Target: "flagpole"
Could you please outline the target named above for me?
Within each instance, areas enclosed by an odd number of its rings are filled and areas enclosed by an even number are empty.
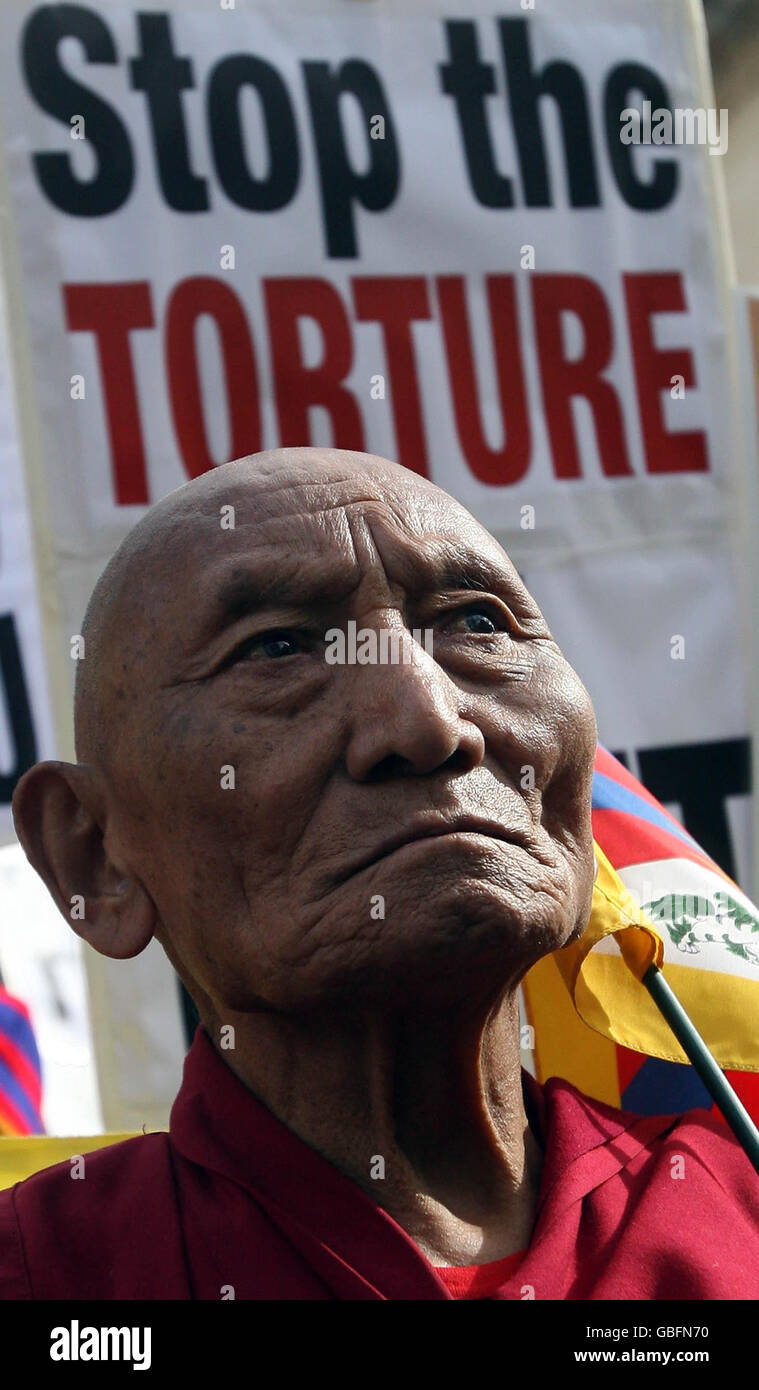
[[[759,1130],[715,1060],[659,968],[652,963],[642,976],[642,981],[663,1016],[755,1168],[759,1173]]]

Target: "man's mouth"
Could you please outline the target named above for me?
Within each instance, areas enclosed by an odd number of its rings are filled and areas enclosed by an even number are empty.
[[[339,877],[340,882],[363,871],[400,850],[427,840],[466,835],[475,835],[528,849],[529,838],[525,830],[507,825],[492,819],[470,816],[448,819],[435,814],[419,818],[401,831],[397,832],[383,841],[363,857],[353,862]]]

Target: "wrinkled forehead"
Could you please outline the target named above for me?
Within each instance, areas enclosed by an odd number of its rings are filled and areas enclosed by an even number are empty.
[[[346,570],[375,563],[393,570],[392,579],[412,586],[423,577],[423,570],[440,559],[468,563],[474,580],[480,567],[484,584],[491,568],[519,582],[516,572],[498,542],[454,499],[433,484],[403,469],[336,477],[237,478],[193,505],[180,523],[179,552],[185,566],[193,573],[193,581],[205,589],[231,564],[249,556],[261,573],[308,560]]]
[[[506,591],[527,619],[541,616],[501,546],[459,503],[427,480],[390,465],[386,470],[326,472],[323,478],[300,472],[261,476],[251,472],[210,479],[208,485],[179,499],[158,531],[139,587],[150,603],[150,627],[165,629],[170,643],[199,634],[220,607],[234,607],[238,588],[240,605],[248,605],[256,589],[262,601],[286,593],[291,602],[308,604],[326,596],[350,592],[370,570],[380,570],[390,583],[411,592],[440,587]]]

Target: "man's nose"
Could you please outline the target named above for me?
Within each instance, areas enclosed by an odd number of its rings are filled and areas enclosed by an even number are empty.
[[[427,652],[406,629],[395,629],[399,644],[392,654],[395,659],[351,668],[343,673],[351,688],[351,730],[346,757],[348,773],[358,782],[394,775],[425,775],[449,763],[459,771],[469,771],[484,759],[485,743],[481,730],[459,712],[462,693],[435,660],[434,653]]]

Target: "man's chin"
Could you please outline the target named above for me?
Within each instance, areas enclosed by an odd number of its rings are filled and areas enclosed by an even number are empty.
[[[539,958],[563,946],[575,930],[576,914],[570,914],[568,899],[559,904],[552,894],[525,897],[498,885],[459,879],[449,884],[439,881],[421,900],[396,892],[392,907],[385,901],[385,915],[372,918],[365,911],[361,930],[346,938],[346,917],[338,923],[326,920],[310,935],[311,959],[299,961],[292,978],[297,981],[298,999],[290,997],[285,1007],[296,1012],[326,1009],[356,1012],[379,1006],[385,1010],[441,1004],[459,1007],[476,997],[497,996],[514,987]],[[321,949],[321,942],[330,939],[329,949]],[[375,902],[375,911],[379,914],[383,904]]]

